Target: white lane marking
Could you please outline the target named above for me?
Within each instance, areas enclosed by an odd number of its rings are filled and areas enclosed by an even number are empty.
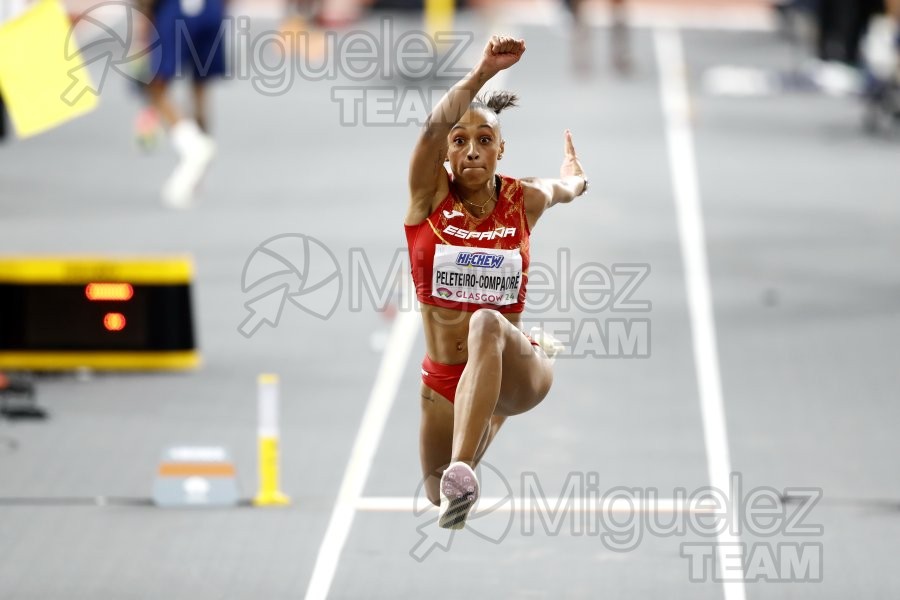
[[[564,507],[565,512],[648,514],[695,513],[725,513],[727,508],[717,509],[711,506],[704,506],[704,500],[695,498],[660,498],[652,501],[636,499],[632,501],[621,497],[599,498],[590,502],[572,502],[572,497],[539,498],[481,497],[474,511],[476,514],[482,512],[529,512]],[[424,498],[408,497],[361,497],[355,506],[358,511],[379,512],[400,512],[420,514],[426,512],[436,512],[437,508]]]
[[[394,323],[364,415],[348,462],[331,517],[318,553],[312,576],[305,596],[306,600],[325,600],[330,589],[342,551],[352,525],[357,505],[361,496],[388,417],[397,393],[402,374],[409,360],[409,355],[417,334],[420,316],[417,310],[399,311]]]
[[[731,468],[725,421],[705,237],[693,136],[690,124],[690,110],[685,61],[680,35],[674,27],[654,30],[654,44],[660,79],[660,94],[666,122],[666,134],[689,307],[696,374],[699,392],[709,479],[713,487],[729,496]],[[745,596],[743,558],[735,549],[739,537],[725,528],[718,536],[718,558],[726,600],[743,600]],[[737,513],[737,499],[730,498],[735,522],[740,522]]]

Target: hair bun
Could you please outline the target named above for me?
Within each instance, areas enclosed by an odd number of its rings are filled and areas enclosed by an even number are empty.
[[[502,111],[508,108],[518,106],[519,97],[515,93],[503,90],[499,90],[486,93],[475,98],[474,103],[482,105],[493,111],[494,113],[499,115]]]

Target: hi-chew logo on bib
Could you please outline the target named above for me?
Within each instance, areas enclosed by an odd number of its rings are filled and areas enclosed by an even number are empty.
[[[504,257],[484,252],[460,252],[457,257],[457,265],[491,268],[498,268],[503,264]]]
[[[472,248],[443,245],[438,245],[435,249],[434,267],[432,286],[432,296],[454,302],[485,304],[500,306],[517,303],[522,281],[522,259],[519,249],[479,249],[474,252]]]

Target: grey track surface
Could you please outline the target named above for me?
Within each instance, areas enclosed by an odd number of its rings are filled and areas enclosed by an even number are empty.
[[[375,272],[385,273],[402,240],[406,164],[416,131],[411,127],[341,127],[329,84],[298,81],[282,97],[263,97],[247,81],[222,84],[213,97],[220,155],[209,173],[199,206],[185,213],[166,212],[156,200],[160,183],[175,163],[168,148],[146,158],[131,148],[131,123],[138,104],[119,77],[110,79],[97,112],[36,139],[0,146],[0,252],[7,254],[92,253],[191,253],[198,267],[193,300],[205,366],[194,374],[44,378],[39,383],[40,401],[53,415],[46,424],[0,424],[0,443],[12,438],[19,446],[0,445],[0,599],[300,598],[304,594],[381,356],[369,340],[391,326],[371,305],[352,312],[346,297],[328,322],[288,309],[277,328],[264,327],[249,341],[235,330],[246,314],[240,280],[245,260],[261,241],[282,233],[306,233],[324,242],[345,266],[350,248],[364,247]],[[748,99],[710,97],[694,86],[694,124],[732,464],[747,486],[819,486],[825,498],[809,519],[825,527],[823,583],[748,583],[748,598],[891,598],[900,595],[900,575],[892,568],[900,532],[898,372],[900,216],[896,178],[900,144],[863,136],[854,104],[810,95]],[[618,486],[697,490],[708,482],[684,280],[651,34],[635,32],[636,74],[622,81],[609,74],[598,38],[598,68],[591,80],[577,81],[568,68],[567,42],[562,30],[524,28],[529,50],[505,84],[521,94],[524,105],[504,116],[505,174],[553,176],[559,169],[563,130],[570,127],[594,187],[589,196],[546,214],[533,236],[532,260],[553,264],[558,249],[569,248],[572,263],[649,263],[652,273],[637,295],[652,302],[652,356],[640,360],[560,359],[552,394],[537,410],[508,422],[486,458],[520,493],[520,474],[535,471],[548,494],[557,496],[570,472],[597,473],[602,491]],[[331,589],[333,598],[472,598],[723,597],[719,583],[691,583],[678,545],[698,538],[647,536],[631,553],[610,552],[595,536],[513,532],[499,545],[461,533],[448,553],[436,552],[421,564],[409,556],[419,520],[403,513],[358,512]],[[282,485],[295,501],[292,508],[168,511],[136,504],[39,506],[45,499],[148,498],[159,451],[170,443],[220,443],[233,451],[244,496],[255,489],[255,377],[263,371],[282,375]],[[419,337],[367,481],[364,496],[414,496],[418,484],[418,362],[424,347]],[[695,85],[704,67],[722,63],[785,67],[787,51],[767,34],[685,32],[684,42]],[[589,318],[574,308],[531,317]]]

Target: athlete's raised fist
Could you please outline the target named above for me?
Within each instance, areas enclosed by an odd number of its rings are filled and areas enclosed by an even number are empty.
[[[486,46],[484,52],[482,59],[482,66],[494,72],[498,72],[508,68],[518,62],[526,49],[524,40],[514,38],[507,36],[495,36],[491,37]]]

